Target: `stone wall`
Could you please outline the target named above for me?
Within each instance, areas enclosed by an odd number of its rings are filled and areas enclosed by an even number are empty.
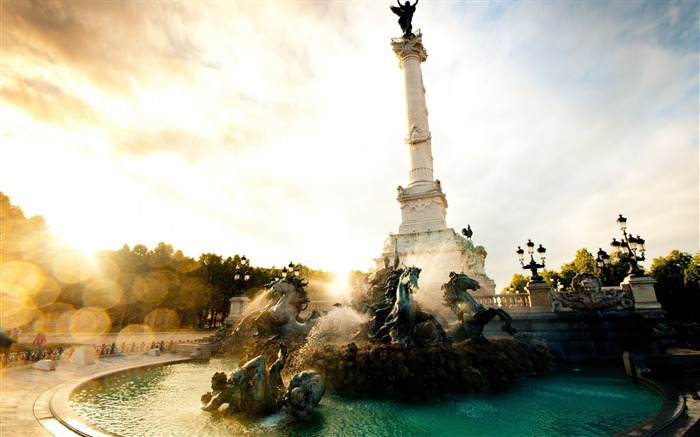
[[[621,363],[624,350],[644,353],[658,353],[664,342],[673,336],[674,332],[664,332],[661,328],[665,319],[665,313],[659,309],[646,311],[612,310],[610,311],[583,311],[528,313],[511,313],[513,326],[520,333],[532,333],[546,340],[555,357],[561,361],[580,362]],[[488,338],[506,336],[500,329],[500,323],[491,322],[486,327],[484,333]]]

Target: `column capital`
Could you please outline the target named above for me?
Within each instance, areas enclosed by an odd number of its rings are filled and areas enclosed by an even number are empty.
[[[407,58],[413,58],[417,59],[421,62],[427,61],[427,52],[422,43],[422,35],[419,30],[417,34],[409,39],[402,38],[392,38],[391,44],[394,51],[399,60],[399,64],[403,69],[403,64]]]

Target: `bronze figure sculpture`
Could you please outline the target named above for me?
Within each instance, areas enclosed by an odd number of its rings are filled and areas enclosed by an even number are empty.
[[[249,314],[240,321],[234,330],[235,333],[253,328],[257,331],[257,337],[261,338],[274,337],[290,337],[307,334],[317,321],[321,314],[314,310],[308,317],[303,318],[299,315],[308,307],[309,299],[304,287],[309,284],[297,277],[289,276],[267,285],[267,289],[260,299],[265,305],[260,309]]]
[[[284,407],[295,417],[301,419],[308,418],[312,410],[319,402],[325,391],[325,386],[322,379],[316,372],[308,370],[292,376],[289,387],[285,388],[280,373],[285,364],[287,356],[287,347],[281,342],[276,361],[267,369],[263,355],[252,359],[236,369],[228,376],[222,372],[216,372],[212,378],[211,391],[201,396],[202,410],[211,412],[219,410],[224,404],[228,404],[226,413],[253,415],[257,416],[269,414],[277,411]]]
[[[403,5],[397,0],[398,7],[396,6],[390,6],[390,8],[395,14],[399,16],[398,22],[401,28],[404,33],[403,38],[408,39],[413,36],[412,29],[412,18],[415,11],[418,0],[411,6],[410,1],[406,1]]]
[[[412,295],[418,288],[418,279],[421,269],[416,267],[403,267],[395,270],[387,282],[387,289],[384,307],[376,310],[369,332],[370,336],[385,343],[399,344],[405,346],[410,346],[415,344],[416,327],[420,324],[426,322],[430,322],[436,333],[438,342],[451,343],[452,341],[433,315],[422,310]]]
[[[444,304],[454,312],[458,319],[456,326],[451,334],[457,342],[468,338],[485,340],[483,329],[487,323],[497,316],[504,322],[502,330],[512,335],[518,333],[511,325],[512,318],[506,311],[500,308],[486,308],[475,300],[467,290],[476,290],[480,288],[479,282],[469,278],[466,274],[451,272],[449,281],[442,285]]]

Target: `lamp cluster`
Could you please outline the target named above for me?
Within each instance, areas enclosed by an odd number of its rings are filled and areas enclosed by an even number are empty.
[[[296,266],[290,261],[289,265],[283,268],[281,273],[282,277],[282,278],[286,278],[289,274],[293,274],[296,278],[300,276],[300,268],[298,265]]]
[[[234,276],[234,281],[238,282],[242,276],[243,281],[247,282],[250,278],[250,272],[246,269],[249,265],[249,261],[244,254],[240,260],[240,264],[236,266],[236,270]]]
[[[623,239],[617,241],[614,237],[610,245],[613,254],[618,254],[622,258],[628,259],[630,263],[630,269],[629,274],[633,276],[643,274],[643,272],[639,267],[638,262],[645,261],[645,240],[638,235],[635,237],[632,235],[628,235],[626,231],[627,227],[627,219],[620,214],[616,221],[617,221],[623,233]]]
[[[530,257],[529,263],[525,264],[525,252],[519,245],[516,253],[523,269],[531,270],[532,274],[531,281],[541,281],[544,279],[538,274],[537,270],[545,267],[546,249],[540,244],[536,250],[539,256],[541,263],[537,263],[534,259],[535,245],[529,238],[527,244],[526,242],[527,251]]]

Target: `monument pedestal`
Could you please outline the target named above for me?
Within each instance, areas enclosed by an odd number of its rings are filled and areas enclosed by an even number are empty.
[[[471,293],[475,296],[495,294],[495,282],[486,275],[484,267],[487,253],[483,246],[475,246],[472,241],[459,235],[452,229],[444,229],[425,232],[419,232],[407,234],[391,234],[385,241],[381,257],[374,259],[378,268],[383,267],[383,259],[388,258],[392,266],[398,256],[398,262],[410,266],[415,266],[422,269],[419,282],[421,289],[420,294],[430,293],[431,298],[441,302],[441,285],[448,282],[450,272],[465,273],[480,284],[480,289]]]
[[[657,300],[654,285],[656,281],[652,278],[648,276],[632,276],[630,275],[625,278],[622,283],[624,285],[628,285],[630,288],[634,297],[635,303],[635,308],[640,309],[659,309],[662,307]]]
[[[527,290],[530,295],[530,299],[532,311],[543,311],[541,312],[551,311],[551,302],[549,296],[551,286],[544,281],[531,281],[527,285]]]
[[[225,323],[231,325],[235,325],[244,315],[244,310],[250,299],[244,296],[238,296],[230,298],[230,311]]]

